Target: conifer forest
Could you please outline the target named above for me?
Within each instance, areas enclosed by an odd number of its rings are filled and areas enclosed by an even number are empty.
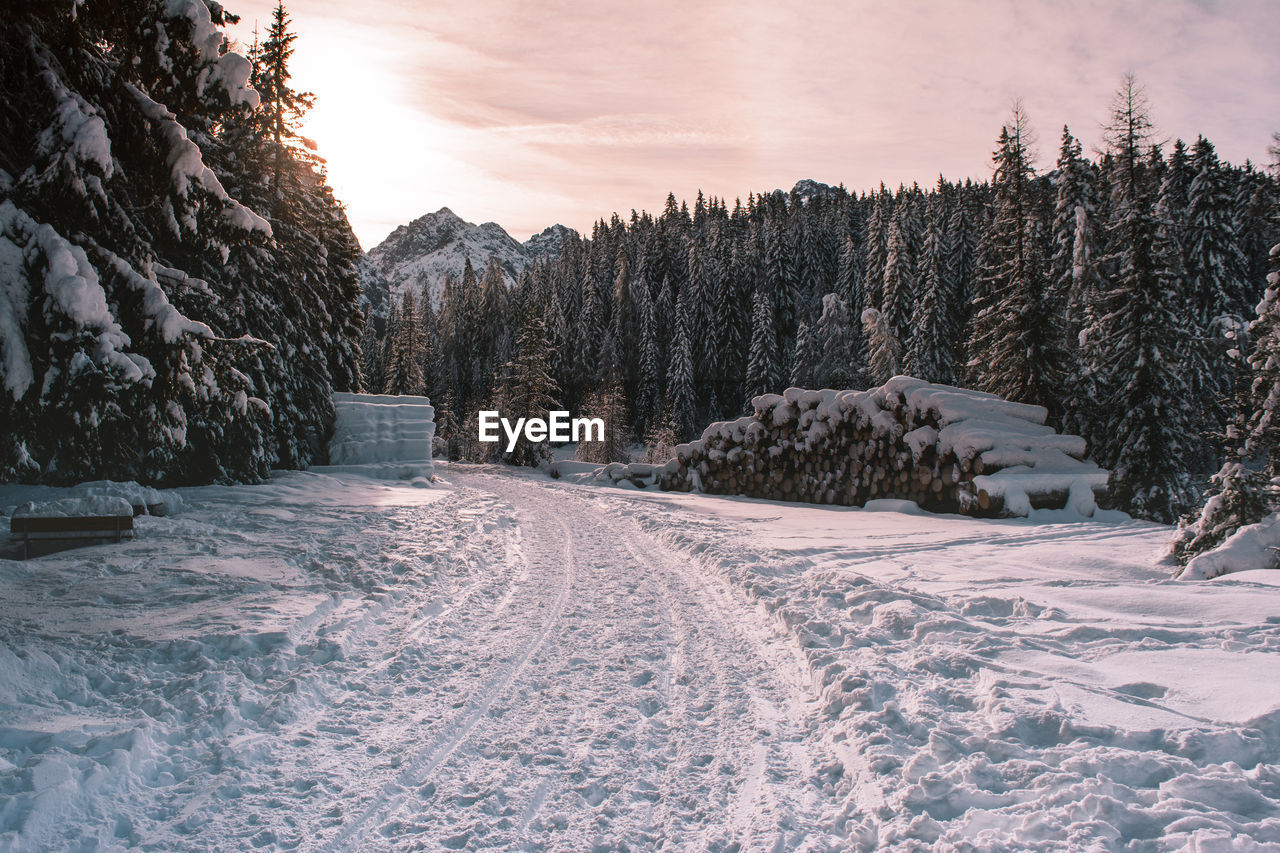
[[[1271,386],[1252,384],[1251,360],[1267,360],[1271,319],[1257,314],[1280,231],[1280,183],[1263,168],[1222,162],[1210,140],[1161,142],[1139,81],[1124,79],[1109,109],[1106,150],[1090,156],[1067,127],[1062,129],[1054,169],[1038,174],[1033,165],[1036,132],[1018,105],[995,135],[991,178],[855,191],[802,181],[792,191],[751,194],[743,201],[698,196],[690,203],[670,195],[663,211],[599,220],[589,239],[574,240],[553,260],[533,264],[509,290],[496,263],[445,280],[438,305],[408,292],[387,318],[364,329],[364,377],[369,386],[395,392],[425,391],[441,407],[440,430],[472,433],[467,420],[528,382],[510,383],[508,366],[531,358],[547,365],[543,392],[568,408],[608,412],[633,441],[670,442],[694,439],[708,423],[744,414],[753,396],[787,388],[866,388],[902,372],[932,382],[964,386],[1047,407],[1055,427],[1087,438],[1093,458],[1112,471],[1115,504],[1141,517],[1170,522],[1194,508],[1223,462],[1238,451],[1254,409],[1265,404]]]

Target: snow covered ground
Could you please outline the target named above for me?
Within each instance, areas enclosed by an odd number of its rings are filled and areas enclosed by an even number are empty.
[[[0,565],[0,850],[181,849],[850,850],[1280,850],[1280,575],[1248,571],[1209,582],[1173,582],[1154,560],[1170,530],[1123,519],[994,521],[571,485],[508,469],[440,464],[441,482],[428,489],[326,471],[279,474],[266,486],[183,489],[179,515],[138,518],[136,541]],[[0,507],[59,497],[65,490],[0,487]]]

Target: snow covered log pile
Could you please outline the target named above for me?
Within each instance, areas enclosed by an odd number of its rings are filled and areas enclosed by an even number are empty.
[[[330,463],[334,466],[355,466],[384,469],[402,478],[429,476],[432,472],[432,441],[435,433],[434,410],[427,397],[363,394],[335,392],[333,398],[336,416],[330,447]]]
[[[1084,458],[1085,440],[1057,433],[1045,423],[1048,412],[1042,407],[1006,401],[996,396],[897,376],[881,387],[862,391],[788,389],[783,395],[762,395],[753,400],[754,415],[711,425],[697,441],[680,445],[659,478],[660,488],[827,504],[862,505],[874,499],[907,499],[933,511],[986,516],[1022,516],[1034,508],[1071,508],[1086,516],[1093,514],[1096,498],[1105,492],[1108,473]]]

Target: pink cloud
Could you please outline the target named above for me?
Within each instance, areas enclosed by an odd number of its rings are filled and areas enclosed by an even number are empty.
[[[1070,5],[1051,2],[777,2],[522,3],[482,0],[466,3],[371,0],[357,8],[331,0],[297,1],[290,7],[298,32],[299,68],[313,32],[348,27],[365,46],[354,62],[377,62],[400,83],[400,91],[367,93],[400,101],[442,130],[426,155],[451,164],[393,200],[349,199],[349,212],[367,246],[399,222],[446,204],[473,221],[496,220],[521,238],[557,220],[585,231],[595,218],[661,204],[668,190],[690,197],[698,188],[730,198],[812,177],[862,190],[879,184],[989,175],[989,155],[1012,98],[1021,96],[1042,138],[1041,166],[1050,167],[1063,122],[1089,145],[1098,145],[1112,89],[1129,69],[1147,86],[1162,137],[1208,135],[1228,160],[1261,159],[1280,117],[1280,57],[1271,35],[1280,31],[1280,5],[1267,1],[1114,3],[1095,0]],[[269,3],[239,3],[247,19],[267,20]],[[322,99],[340,96],[300,79]],[[388,161],[385,181],[406,180]]]

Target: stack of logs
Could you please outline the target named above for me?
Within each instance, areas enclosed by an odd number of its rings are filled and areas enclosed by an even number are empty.
[[[810,391],[789,388],[784,395],[764,395],[753,399],[754,415],[710,426],[699,441],[681,445],[658,477],[659,488],[848,506],[879,499],[907,499],[928,510],[986,516],[1024,515],[1031,509],[1071,506],[1086,515],[1092,514],[1095,498],[1105,493],[1107,473],[1084,459],[1084,439],[1057,434],[1045,424],[1047,413],[1042,407],[1012,403],[990,395],[898,376],[881,387],[863,391]]]

